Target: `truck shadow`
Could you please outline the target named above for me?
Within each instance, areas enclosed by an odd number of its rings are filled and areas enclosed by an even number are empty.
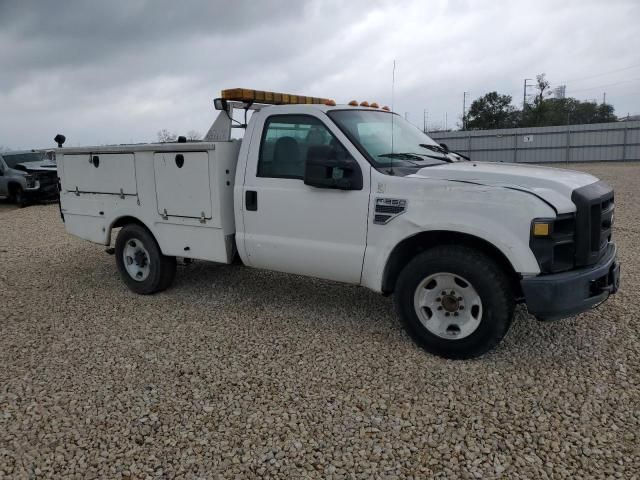
[[[289,274],[253,269],[241,266],[218,265],[204,262],[198,262],[188,267],[180,269],[173,287],[166,294],[196,299],[210,303],[213,309],[229,303],[242,306],[244,316],[255,319],[268,318],[283,328],[293,321],[313,324],[314,328],[325,329],[340,329],[381,340],[381,335],[394,349],[400,346],[421,351],[404,332],[395,314],[391,297],[385,297],[364,288]],[[526,312],[525,307],[518,307],[511,330],[497,349],[484,356],[481,360],[513,363],[528,362],[532,355],[539,356],[539,363],[553,368],[560,359],[569,355],[587,360],[603,350],[606,339],[601,329],[593,324],[598,322],[591,315],[548,323],[538,321]]]
[[[365,324],[384,323],[396,329],[400,329],[395,320],[391,298],[380,295],[361,287],[284,273],[256,269],[235,265],[221,265],[204,262],[197,262],[189,266],[179,268],[174,285],[167,293],[197,297],[219,305],[220,303],[238,305],[247,309],[248,314],[265,311],[271,309],[285,315],[299,316],[312,318],[319,315],[334,318],[340,323],[356,320]]]

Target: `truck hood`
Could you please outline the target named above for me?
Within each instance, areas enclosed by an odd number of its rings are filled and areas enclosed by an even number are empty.
[[[573,190],[598,181],[595,176],[575,171],[548,167],[512,164],[483,162],[460,162],[423,168],[409,177],[455,181],[520,190],[537,196],[554,207],[558,213],[567,213],[575,211],[575,206],[571,199]]]
[[[57,165],[48,160],[44,160],[40,161],[24,162],[16,165],[16,169],[20,170],[33,172],[38,171],[57,171]]]

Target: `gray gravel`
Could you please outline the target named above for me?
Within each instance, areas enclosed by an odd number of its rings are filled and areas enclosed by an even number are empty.
[[[520,312],[508,336],[497,350],[476,361],[448,361],[426,354],[412,343],[397,324],[390,300],[363,289],[283,274],[202,263],[180,268],[173,289],[152,297],[135,296],[126,289],[117,274],[114,260],[99,247],[66,235],[54,205],[0,211],[0,478],[252,478],[257,477],[372,478],[493,478],[637,478],[640,467],[640,373],[639,304],[640,164],[580,166],[615,185],[617,205],[615,234],[623,264],[622,291],[599,310],[557,323],[543,324]]]

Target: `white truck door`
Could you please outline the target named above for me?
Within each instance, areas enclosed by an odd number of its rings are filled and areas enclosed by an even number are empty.
[[[370,183],[370,165],[362,160],[358,161],[363,178],[362,190],[341,190],[308,186],[303,181],[307,152],[319,146],[331,147],[356,158],[355,150],[335,125],[325,123],[320,116],[292,114],[276,114],[257,120],[248,155],[242,197],[244,245],[248,263],[254,267],[305,275],[352,283],[360,283],[366,238]]]

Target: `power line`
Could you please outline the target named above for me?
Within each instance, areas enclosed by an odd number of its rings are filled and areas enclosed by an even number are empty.
[[[602,88],[631,82],[640,81],[640,77],[637,78],[624,80],[618,82],[601,85],[585,88],[574,90],[569,89],[572,94],[590,90]]]
[[[637,64],[619,69],[603,72],[593,75],[584,77],[580,77],[568,80],[564,80],[558,83],[575,82],[588,79],[596,78],[610,74],[628,70],[640,67],[640,64]]]

